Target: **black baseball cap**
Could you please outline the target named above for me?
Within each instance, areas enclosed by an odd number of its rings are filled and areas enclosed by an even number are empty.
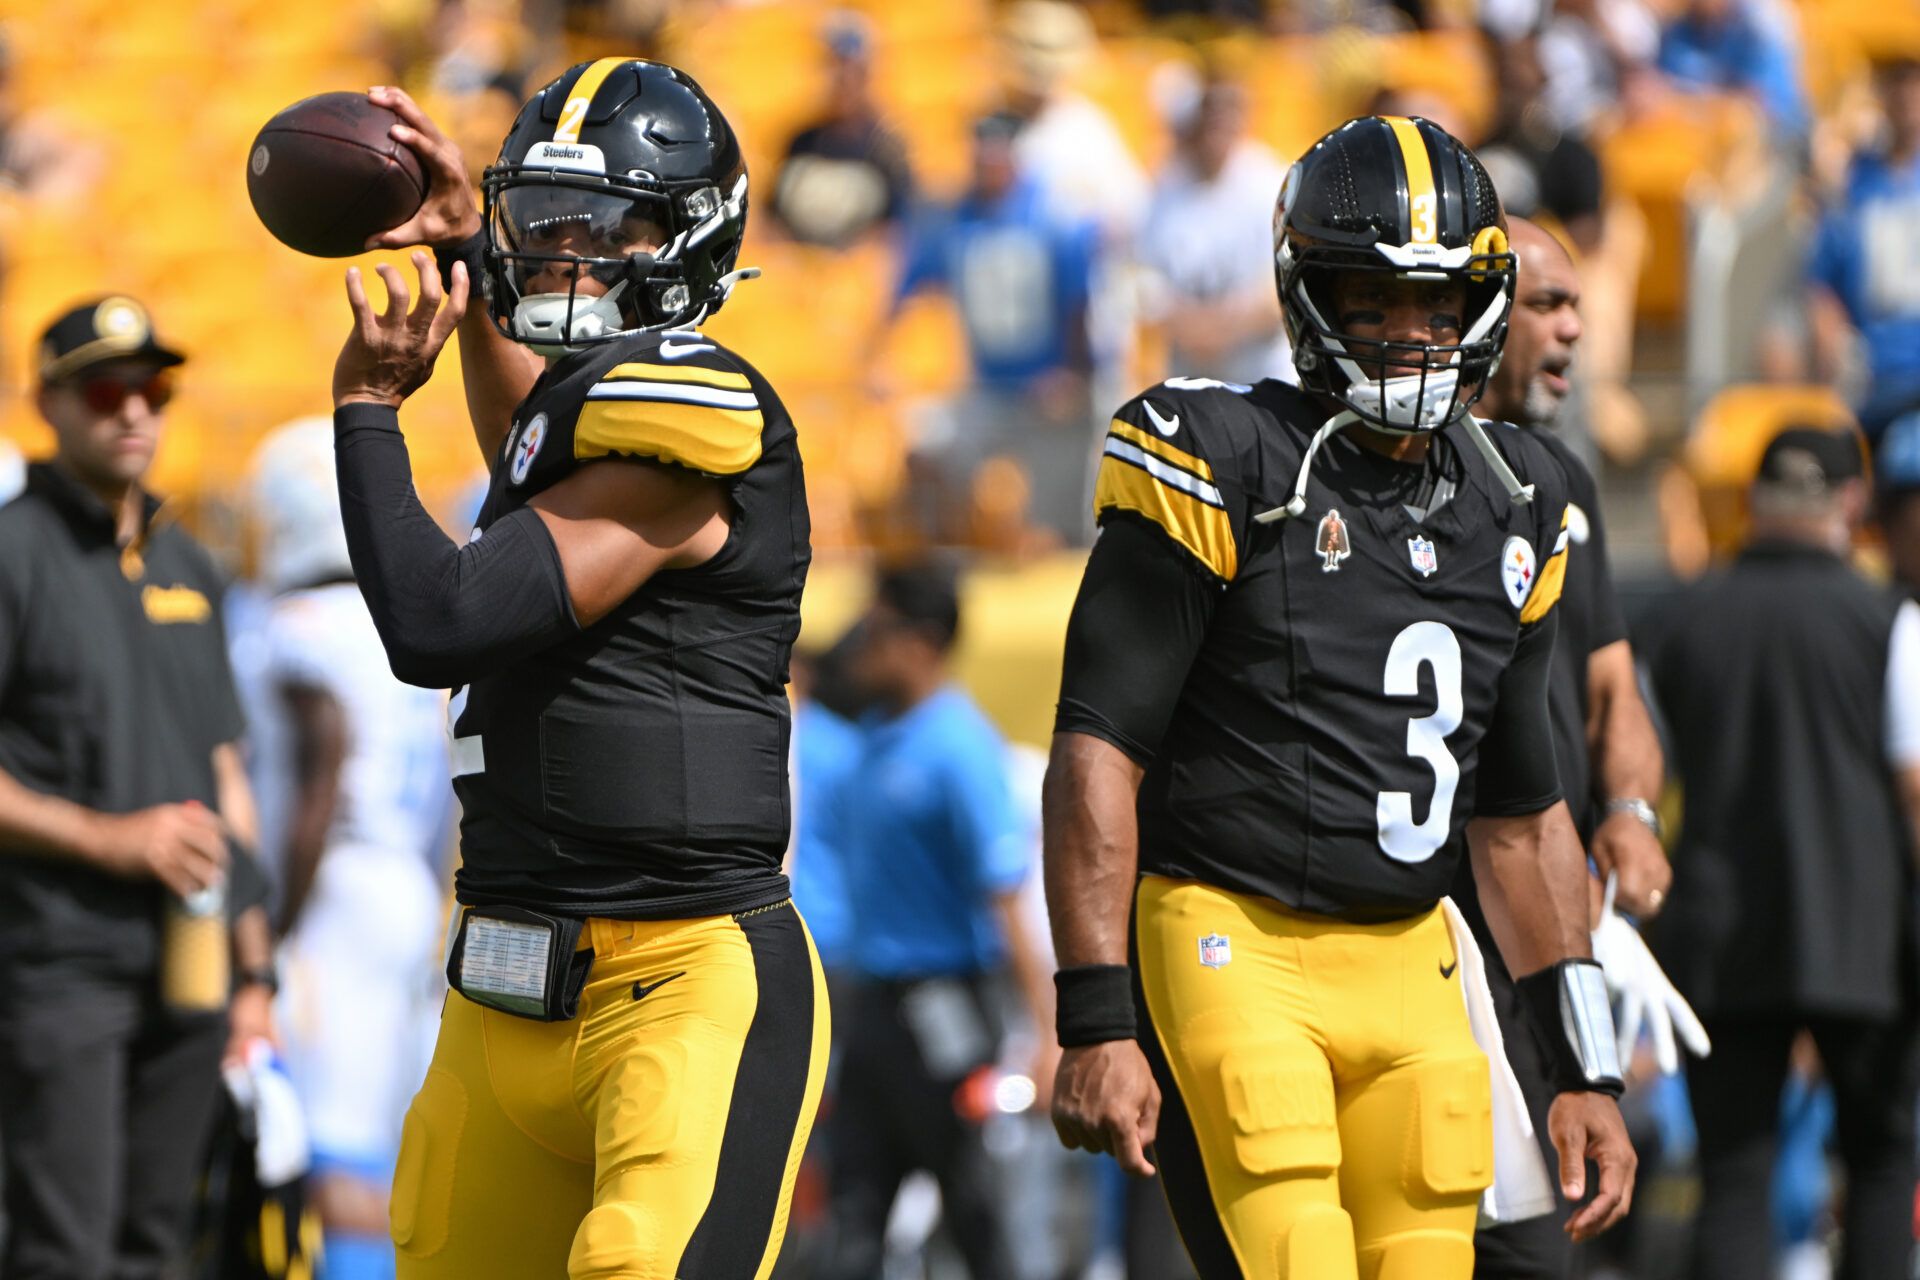
[[[147,309],[138,301],[124,295],[113,295],[74,307],[53,321],[43,333],[39,349],[38,372],[42,383],[67,382],[95,364],[114,359],[139,358],[164,367],[184,364],[185,356],[157,341]]]
[[[1788,427],[1770,441],[1762,455],[1755,483],[1806,497],[1818,497],[1839,484],[1864,475],[1864,461],[1858,439],[1852,431],[1838,431],[1807,427]]]

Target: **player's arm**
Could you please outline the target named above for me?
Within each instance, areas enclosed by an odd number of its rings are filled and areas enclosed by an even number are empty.
[[[1630,1205],[1636,1158],[1614,1099],[1623,1089],[1605,980],[1591,956],[1585,858],[1559,785],[1552,744],[1549,686],[1556,619],[1553,610],[1564,575],[1564,532],[1523,610],[1520,640],[1500,683],[1494,719],[1480,746],[1477,815],[1467,829],[1482,905],[1546,1062],[1557,1095],[1549,1114],[1550,1134],[1560,1155],[1562,1190],[1571,1201],[1585,1195],[1585,1160],[1595,1161],[1600,1183],[1590,1202],[1576,1211],[1565,1227],[1575,1239],[1588,1239],[1618,1222]]]
[[[293,740],[294,798],[284,850],[279,928],[282,935],[291,933],[309,896],[335,812],[346,753],[347,729],[343,707],[330,691],[312,684],[287,682],[280,685],[279,696],[288,714]]]
[[[1594,832],[1592,854],[1602,876],[1617,875],[1617,902],[1626,910],[1644,918],[1657,914],[1671,885],[1672,871],[1657,833],[1640,815],[1657,802],[1663,785],[1664,759],[1658,736],[1640,690],[1630,642],[1622,638],[1593,651],[1588,660],[1589,704],[1588,742],[1596,792],[1611,805]],[[1612,806],[1613,801],[1635,802],[1628,806]]]
[[[1152,1174],[1144,1150],[1155,1137],[1160,1097],[1137,1041],[1128,957],[1128,926],[1138,869],[1136,801],[1145,766],[1157,750],[1203,636],[1219,586],[1193,558],[1142,517],[1119,511],[1109,516],[1094,548],[1069,622],[1061,698],[1043,797],[1045,887],[1058,964],[1056,1029],[1063,1052],[1052,1105],[1056,1129],[1067,1146],[1111,1152],[1128,1172]]]
[[[356,323],[337,361],[334,380],[336,447],[342,514],[356,578],[398,679],[423,687],[451,688],[565,639],[602,618],[659,570],[700,565],[724,544],[732,513],[719,482],[685,469],[615,459],[581,467],[524,507],[493,523],[483,537],[458,546],[426,512],[413,488],[408,453],[398,426],[397,407],[424,382],[467,302],[467,275],[456,263],[452,291],[443,295],[437,270],[424,254],[413,255],[423,294],[410,312],[410,293],[399,272],[383,263],[378,269],[390,299],[384,314],[374,314],[355,270],[348,270],[347,288]]]
[[[398,249],[424,244],[434,251],[446,276],[454,259],[465,262],[470,279],[477,278],[484,248],[484,230],[459,144],[447,137],[403,89],[384,86],[369,90],[370,100],[393,111],[403,122],[392,127],[391,137],[416,152],[429,179],[429,190],[420,210],[407,223],[369,239],[368,249]],[[514,409],[524,399],[544,368],[544,361],[534,352],[506,337],[495,327],[485,307],[475,307],[459,321],[458,332],[464,390],[478,446],[488,466],[496,458],[510,426]]]

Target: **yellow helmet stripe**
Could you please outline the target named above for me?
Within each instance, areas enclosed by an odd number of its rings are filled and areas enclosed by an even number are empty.
[[[1427,244],[1437,243],[1437,194],[1430,160],[1425,141],[1417,124],[1405,117],[1389,116],[1383,118],[1391,129],[1402,151],[1407,177],[1412,242]]]
[[[563,143],[577,143],[595,95],[612,71],[631,59],[621,57],[599,59],[589,65],[575,81],[560,112],[558,124],[551,141]]]

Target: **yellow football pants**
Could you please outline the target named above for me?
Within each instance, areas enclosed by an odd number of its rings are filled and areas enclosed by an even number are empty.
[[[450,993],[431,1068],[406,1117],[390,1210],[401,1280],[765,1280],[779,1252],[796,1174],[818,1104],[828,1051],[828,998],[806,926],[789,902],[741,915],[670,921],[589,920],[581,938],[596,954],[576,1019],[541,1023],[484,1008]]]
[[[1440,910],[1384,924],[1355,924],[1292,912],[1266,899],[1232,894],[1202,884],[1147,876],[1136,893],[1135,937],[1144,1016],[1141,1039],[1164,1095],[1155,1155],[1184,1242],[1204,1280],[1469,1280],[1478,1196],[1493,1178],[1489,1065],[1470,1033],[1450,931]]]

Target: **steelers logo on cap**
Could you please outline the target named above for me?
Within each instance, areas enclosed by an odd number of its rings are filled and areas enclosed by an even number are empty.
[[[114,297],[104,301],[95,309],[94,326],[99,336],[137,344],[146,338],[150,325],[145,311],[138,302],[126,297]]]

